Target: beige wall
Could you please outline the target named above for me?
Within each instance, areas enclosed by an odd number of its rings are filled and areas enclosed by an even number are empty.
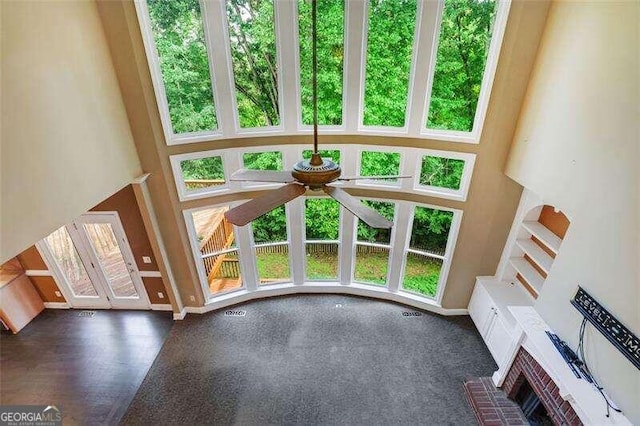
[[[537,309],[554,330],[575,347],[581,317],[569,302],[580,284],[636,333],[640,335],[639,201],[639,78],[639,7],[637,2],[559,2],[553,4],[508,163],[507,174],[542,197],[546,202],[562,209],[571,218],[571,225],[536,305]],[[640,424],[640,372],[595,330],[591,329],[587,335],[587,358],[594,373],[633,423]]]
[[[12,257],[63,224],[67,223],[127,184],[141,172],[122,99],[95,3],[91,1],[46,2],[14,1],[1,3],[1,63],[2,117],[0,262]]]

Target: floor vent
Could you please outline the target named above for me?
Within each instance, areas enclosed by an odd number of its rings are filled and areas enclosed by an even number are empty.
[[[240,316],[241,317],[246,315],[246,311],[242,310],[228,310],[224,312],[225,317],[226,316],[231,316],[236,317]]]
[[[405,311],[401,313],[403,317],[417,317],[422,316],[422,314],[421,312],[413,311]]]
[[[88,311],[84,310],[86,311],[80,311],[78,314],[79,317],[94,317],[96,313],[96,311]]]

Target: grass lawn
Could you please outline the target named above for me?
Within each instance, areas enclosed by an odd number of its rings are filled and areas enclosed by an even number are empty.
[[[437,288],[442,261],[417,254],[408,253],[404,279],[402,285],[403,289],[416,292],[431,297],[435,296]],[[356,254],[355,281],[385,286],[388,266],[388,252],[383,252],[366,254],[360,253]],[[287,253],[259,253],[257,257],[258,272],[261,280],[270,280],[267,282],[285,282],[291,280],[288,257]],[[337,253],[312,253],[307,255],[307,278],[311,280],[337,279],[338,269],[338,260]]]

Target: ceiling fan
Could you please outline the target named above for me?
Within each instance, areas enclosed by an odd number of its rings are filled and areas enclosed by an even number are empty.
[[[313,152],[309,160],[301,160],[293,166],[293,170],[287,171],[266,171],[241,169],[232,174],[230,181],[266,182],[287,184],[279,188],[269,191],[241,205],[227,211],[224,215],[229,222],[238,226],[243,226],[274,209],[306,193],[307,188],[313,191],[323,191],[368,225],[375,228],[391,228],[393,223],[374,210],[364,205],[339,187],[331,186],[333,182],[363,179],[388,179],[407,178],[411,176],[367,176],[341,177],[341,170],[339,166],[329,159],[321,157],[318,151],[318,119],[317,96],[317,9],[316,0],[311,0],[312,12],[312,70],[313,136]]]

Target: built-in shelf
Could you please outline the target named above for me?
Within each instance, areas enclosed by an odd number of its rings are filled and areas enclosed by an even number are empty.
[[[547,274],[548,274],[550,270],[553,263],[553,258],[531,239],[518,239],[516,243],[536,264],[539,267]]]
[[[543,225],[537,221],[523,221],[523,227],[534,236],[538,239],[557,255],[559,251],[562,240]]]
[[[545,279],[539,273],[526,259],[519,257],[515,257],[510,259],[510,263],[515,269],[527,282],[531,286],[533,290],[538,296],[541,290]]]

